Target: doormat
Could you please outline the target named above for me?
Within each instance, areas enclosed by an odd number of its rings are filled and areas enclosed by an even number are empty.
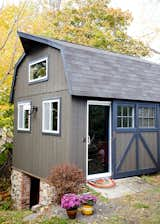
[[[115,186],[116,184],[114,180],[109,178],[100,178],[100,179],[89,181],[88,180],[88,184],[94,187],[99,188],[111,188]]]

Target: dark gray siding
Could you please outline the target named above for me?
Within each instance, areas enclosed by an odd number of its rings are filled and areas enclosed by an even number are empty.
[[[70,137],[71,145],[71,152],[69,156],[72,162],[73,162],[84,171],[84,175],[86,172],[86,128],[87,122],[86,124],[87,116],[87,100],[82,98],[74,97],[72,97],[72,107],[71,126],[71,133]]]
[[[15,128],[14,147],[14,151],[13,166],[19,169],[23,170],[36,176],[42,177],[46,177],[51,167],[57,164],[60,164],[64,162],[70,161],[69,157],[71,148],[70,145],[70,119],[71,98],[68,93],[66,86],[66,83],[61,56],[59,51],[48,47],[39,50],[34,53],[34,52],[25,59],[19,68],[18,73],[16,85],[14,103],[15,101]],[[54,97],[61,97],[61,135],[59,136],[50,135],[46,134],[42,134],[42,100],[45,99],[51,98]],[[37,83],[29,85],[28,82],[28,62],[39,58],[45,56],[49,56],[49,80],[45,82]],[[19,132],[17,130],[17,102],[21,100],[30,100],[32,103],[32,105],[38,106],[38,110],[36,114],[31,116],[31,133]]]
[[[60,51],[49,47],[44,47],[37,50],[37,49],[25,57],[24,61],[23,61],[18,70],[18,75],[16,81],[15,94],[15,98],[22,98],[39,94],[44,94],[53,92],[58,91],[67,90],[67,86],[65,78],[63,64]],[[28,70],[29,62],[48,56],[49,71],[48,82],[46,81],[38,83],[34,83],[30,84],[28,82]]]

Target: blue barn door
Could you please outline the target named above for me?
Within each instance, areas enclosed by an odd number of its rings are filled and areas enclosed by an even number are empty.
[[[134,128],[117,128],[117,118],[116,120],[117,114],[117,103],[114,103],[113,108],[113,116],[114,120],[113,125],[112,150],[113,178],[118,178],[125,177],[144,174],[155,172],[160,170],[160,157],[159,159],[160,151],[159,145],[160,137],[160,133],[158,128],[158,123],[155,124],[155,128],[146,129],[138,128],[137,123],[138,125],[138,120],[137,116],[138,112],[138,107],[136,103],[135,105],[132,103],[128,105],[132,105],[135,109],[134,117],[135,123]],[[124,104],[127,105],[129,104]]]

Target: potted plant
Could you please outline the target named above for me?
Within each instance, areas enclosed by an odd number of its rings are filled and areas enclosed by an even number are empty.
[[[94,207],[93,207],[97,200],[97,199],[94,195],[88,194],[83,194],[80,198],[80,199],[82,206],[81,211],[83,215],[92,215],[94,212]]]
[[[80,200],[79,196],[78,196],[75,194],[74,194],[68,193],[70,194],[66,194],[62,197],[61,202],[61,207],[65,209],[66,209],[67,214],[70,219],[75,219],[77,214],[77,209],[80,205]]]

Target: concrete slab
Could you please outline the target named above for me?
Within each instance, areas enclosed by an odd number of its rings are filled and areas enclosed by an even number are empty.
[[[132,194],[146,191],[147,190],[152,188],[152,186],[144,181],[142,178],[136,176],[134,177],[125,178],[121,179],[115,179],[116,185],[115,187],[106,189],[96,188],[88,184],[89,187],[94,190],[102,194],[102,196],[106,197],[107,198],[112,199],[121,197]]]

